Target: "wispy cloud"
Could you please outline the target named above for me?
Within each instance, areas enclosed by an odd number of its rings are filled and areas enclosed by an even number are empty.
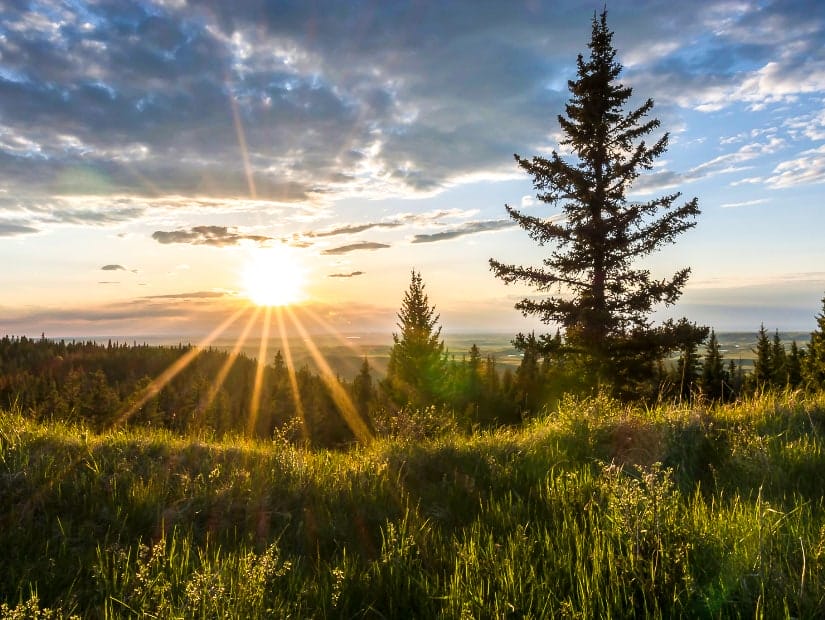
[[[375,222],[359,224],[352,224],[338,227],[331,229],[306,233],[308,237],[326,237],[359,233],[368,230],[376,228],[396,228],[403,225],[402,221],[397,220],[386,222]]]
[[[108,264],[101,267],[101,270],[106,271],[113,271],[126,270],[124,266],[117,264]]]
[[[209,299],[222,298],[230,295],[224,291],[197,291],[195,292],[191,292],[168,294],[145,296],[142,299],[150,300],[155,299]]]
[[[766,203],[768,202],[768,199],[755,199],[751,200],[737,202],[725,203],[720,205],[720,208],[736,208],[740,207],[753,206]]]
[[[732,152],[717,156],[692,168],[685,172],[677,172],[666,170],[640,176],[633,187],[633,191],[642,194],[668,188],[680,186],[687,183],[718,175],[742,171],[748,169],[744,164],[763,156],[774,155],[786,146],[785,140],[772,135],[766,141],[749,143]]]
[[[461,226],[447,230],[429,234],[418,234],[414,236],[411,242],[415,244],[442,241],[457,238],[463,236],[484,232],[489,232],[518,226],[514,221],[502,219],[503,220],[493,220],[469,222]]]
[[[337,273],[329,274],[328,277],[333,278],[349,278],[359,276],[365,273],[362,271],[353,271],[348,273]]]
[[[40,230],[31,226],[11,223],[0,222],[0,237],[5,237],[36,233]]]
[[[155,231],[151,237],[162,244],[169,244],[180,243],[198,245],[206,245],[218,247],[236,245],[243,241],[251,241],[261,246],[270,243],[273,239],[268,236],[240,233],[237,229],[220,226],[196,226],[187,230],[183,229],[171,231]]]
[[[322,251],[322,253],[326,255],[338,255],[361,250],[376,250],[390,247],[390,245],[376,242],[358,242],[355,243],[328,249]]]

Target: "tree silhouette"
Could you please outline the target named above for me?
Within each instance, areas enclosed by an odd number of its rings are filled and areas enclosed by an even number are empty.
[[[642,138],[657,129],[660,121],[646,118],[654,104],[650,98],[634,111],[623,111],[633,91],[617,81],[623,67],[617,60],[605,11],[593,18],[589,58],[578,55],[577,79],[567,82],[572,97],[558,120],[565,137],[559,142],[575,155],[571,159],[554,151],[549,158],[538,156],[528,159],[515,155],[518,165],[532,176],[538,200],[562,208],[555,217],[531,216],[506,205],[507,213],[540,245],[553,244],[555,248],[539,267],[508,265],[491,258],[491,270],[506,283],[524,282],[549,295],[540,299],[525,298],[515,305],[526,315],[537,315],[544,322],[563,326],[567,350],[577,355],[583,371],[595,383],[610,381],[620,385],[645,373],[652,373],[657,359],[673,346],[673,323],[653,329],[649,317],[655,304],[674,304],[689,276],[689,268],[682,268],[669,278],[657,280],[648,269],[632,267],[635,260],[650,254],[695,225],[695,217],[700,213],[696,199],[675,207],[679,192],[643,202],[629,202],[627,195],[636,177],[667,149],[667,132],[650,146]]]
[[[400,334],[393,333],[394,344],[390,354],[386,382],[392,398],[401,404],[409,403],[415,406],[421,406],[435,403],[441,399],[441,389],[446,367],[446,357],[444,351],[444,343],[440,339],[441,327],[437,326],[440,316],[436,312],[435,306],[430,306],[420,272],[412,270],[410,285],[404,296],[400,310],[397,315]]]

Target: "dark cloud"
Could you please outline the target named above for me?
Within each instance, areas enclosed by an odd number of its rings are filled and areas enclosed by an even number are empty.
[[[8,207],[28,213],[41,208],[44,223],[107,224],[139,218],[156,197],[255,199],[303,205],[337,193],[378,195],[436,191],[476,174],[513,173],[511,155],[554,144],[548,135],[556,129],[552,117],[567,100],[566,80],[575,72],[574,58],[587,41],[593,9],[573,0],[515,3],[460,1],[452,3],[375,3],[357,8],[329,0],[294,4],[205,0],[201,2],[3,3],[0,8],[0,176],[17,199]],[[825,13],[818,2],[800,1],[743,4],[717,0],[677,3],[645,0],[610,4],[611,25],[631,84],[667,107],[719,108],[741,101],[754,106],[823,91]],[[87,209],[61,200],[67,196],[114,196],[144,197],[145,205]],[[320,232],[323,237],[394,226],[390,220],[363,227]]]
[[[126,268],[121,265],[117,264],[108,264],[101,267],[101,270],[108,271],[126,270]]]
[[[504,229],[513,227],[517,225],[513,220],[488,220],[482,221],[468,222],[458,227],[452,229],[430,234],[418,234],[413,237],[411,243],[428,243],[452,239],[463,236],[482,232],[486,232]]]
[[[0,237],[14,236],[19,235],[36,233],[40,231],[32,226],[0,222]]]
[[[336,255],[343,254],[354,251],[365,250],[376,250],[390,247],[390,245],[376,242],[358,242],[355,243],[328,249],[323,251],[322,253],[328,255]]]
[[[162,231],[155,231],[151,237],[162,244],[168,244],[181,243],[197,245],[206,245],[219,247],[235,245],[243,241],[251,241],[263,246],[273,240],[270,236],[242,234],[235,229],[221,226],[195,226],[188,230]]]
[[[121,283],[118,281],[99,281],[98,284],[105,285],[116,285]]]
[[[339,273],[329,274],[328,277],[333,278],[349,278],[359,276],[365,273],[362,271],[354,271],[347,273]]]

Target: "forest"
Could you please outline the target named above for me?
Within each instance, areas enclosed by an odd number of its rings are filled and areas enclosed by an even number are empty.
[[[475,344],[459,359],[444,349],[420,275],[415,273],[399,314],[399,334],[391,352],[388,376],[376,377],[366,359],[354,379],[325,378],[305,366],[291,370],[279,350],[263,370],[260,402],[254,422],[249,420],[258,362],[242,354],[227,364],[231,353],[216,349],[197,350],[193,345],[153,346],[143,344],[82,342],[7,336],[0,339],[0,408],[21,410],[34,420],[76,423],[100,430],[122,425],[161,428],[187,435],[244,435],[260,439],[286,438],[298,445],[344,448],[357,440],[331,390],[331,382],[340,385],[374,433],[387,436],[425,437],[449,429],[479,429],[518,424],[545,411],[552,411],[566,396],[591,394],[581,382],[576,363],[558,351],[561,337],[520,336],[515,342],[523,354],[518,368],[500,370],[493,356],[484,356]],[[731,402],[766,391],[800,389],[813,392],[825,388],[825,356],[822,351],[825,329],[825,306],[808,344],[786,343],[760,326],[752,369],[725,358],[712,331],[705,344],[680,351],[675,363],[660,361],[645,388],[651,402]],[[131,406],[145,395],[155,379],[184,356],[194,354],[191,362],[133,412]],[[422,315],[432,323],[419,341],[414,326]],[[229,368],[221,385],[214,384],[223,367]],[[290,376],[294,377],[299,397],[294,397]]]

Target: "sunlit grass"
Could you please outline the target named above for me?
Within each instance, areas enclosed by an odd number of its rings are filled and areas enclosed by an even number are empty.
[[[825,609],[825,461],[821,434],[825,426],[825,395],[769,395],[733,406],[633,409],[607,401],[565,402],[559,410],[519,427],[469,436],[453,432],[427,441],[379,440],[348,452],[308,451],[281,441],[265,442],[236,436],[214,441],[208,435],[183,437],[159,430],[115,429],[97,435],[84,427],[32,422],[18,412],[0,413],[0,549],[0,603],[53,609],[83,617],[450,617],[727,617],[821,617]]]

